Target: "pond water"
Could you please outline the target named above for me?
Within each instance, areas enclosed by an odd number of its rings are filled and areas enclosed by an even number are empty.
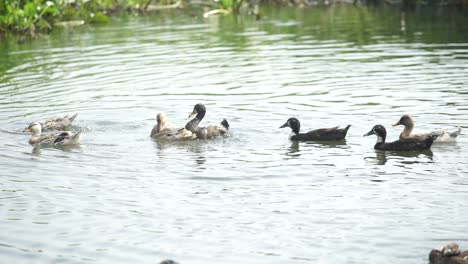
[[[196,11],[162,13],[154,16],[120,18],[108,25],[62,29],[19,46],[14,38],[1,39],[0,56],[0,257],[6,263],[155,263],[169,257],[183,263],[426,263],[430,249],[453,240],[468,248],[468,137],[468,16],[459,13],[439,10],[403,14],[399,11],[334,6],[330,8],[298,9],[264,9],[262,20],[250,16],[201,18]],[[395,153],[373,151],[375,137],[362,137],[376,124],[386,125],[389,140],[396,140],[401,129],[390,127],[404,114],[412,114],[420,130],[458,126],[464,129],[457,143],[433,146],[432,151],[423,153]],[[232,126],[232,138],[169,144],[148,138],[157,112],[165,112],[171,123],[184,126],[194,105],[200,102],[208,108],[203,124],[216,124],[226,117]],[[79,112],[75,125],[85,129],[80,148],[34,148],[28,144],[29,135],[22,131],[30,122]],[[303,129],[351,125],[346,142],[341,144],[293,143],[288,140],[289,129],[278,129],[291,115],[301,120]]]

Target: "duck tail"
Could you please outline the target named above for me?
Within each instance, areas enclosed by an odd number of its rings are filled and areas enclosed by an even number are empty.
[[[229,128],[229,124],[227,120],[225,119],[223,119],[221,123],[221,125],[225,128],[226,128],[227,131]]]
[[[459,126],[457,130],[450,133],[449,134],[451,138],[454,138],[459,137],[457,136],[461,134],[461,129]]]
[[[352,125],[347,125],[344,129],[344,131],[345,135],[346,135],[348,131],[351,126]]]
[[[432,144],[441,134],[438,134],[432,133],[431,135],[426,138],[426,142],[428,142],[431,146]]]
[[[74,136],[73,134],[72,140],[77,143],[80,141],[81,135],[84,130],[82,127]]]
[[[77,117],[78,113],[75,113],[74,115],[69,118],[71,124],[73,122],[76,117]]]

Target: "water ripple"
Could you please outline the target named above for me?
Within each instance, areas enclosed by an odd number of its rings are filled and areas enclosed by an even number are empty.
[[[468,77],[468,40],[452,41],[449,36],[462,34],[437,19],[432,30],[414,22],[417,28],[404,34],[375,17],[385,17],[390,24],[401,21],[400,14],[366,10],[345,19],[344,11],[337,7],[333,21],[323,15],[332,10],[313,11],[305,16],[270,13],[263,21],[256,22],[247,17],[233,22],[227,17],[203,19],[189,16],[150,18],[133,18],[103,27],[89,27],[78,33],[56,32],[30,45],[7,48],[8,59],[16,62],[0,77],[0,198],[1,218],[0,253],[6,262],[74,262],[153,263],[166,258],[193,263],[219,262],[226,263],[278,263],[291,262],[362,263],[362,256],[372,263],[421,263],[430,249],[449,240],[468,241],[459,231],[468,229],[462,210],[466,212],[466,132],[456,144],[434,146],[429,153],[398,153],[374,151],[375,138],[362,137],[376,122],[386,126],[389,140],[397,139],[400,129],[390,127],[403,114],[413,114],[418,129],[425,130],[454,126],[468,129]],[[218,124],[224,117],[229,120],[233,134],[230,139],[171,143],[155,141],[148,138],[156,112],[166,112],[170,122],[182,127],[197,102],[204,102],[208,110],[203,124]],[[85,128],[81,146],[76,148],[33,148],[26,142],[30,136],[20,131],[31,121],[79,112],[74,129]],[[289,130],[277,128],[292,116],[300,118],[303,130],[352,124],[346,141],[339,144],[293,143],[288,140]],[[352,35],[349,26],[362,27],[359,15],[366,15],[376,23],[364,26],[370,32]],[[450,38],[439,41],[426,40],[429,34]]]

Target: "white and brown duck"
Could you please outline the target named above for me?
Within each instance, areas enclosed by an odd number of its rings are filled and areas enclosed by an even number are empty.
[[[468,264],[468,250],[461,251],[458,244],[454,242],[451,242],[445,245],[438,249],[432,249],[429,255],[429,260],[430,264]]]
[[[75,115],[69,116],[67,115],[63,117],[51,118],[41,122],[36,122],[40,124],[41,128],[42,131],[53,130],[58,130],[60,131],[69,129],[76,117],[77,117],[77,113],[73,114]]]
[[[42,125],[38,122],[34,122],[29,125],[23,132],[31,132],[31,137],[28,142],[32,145],[45,146],[56,146],[75,145],[79,144],[81,136],[83,130],[76,132],[68,131],[64,131],[58,134],[42,135]]]
[[[455,142],[457,138],[461,132],[461,128],[449,128],[430,131],[413,132],[414,126],[414,122],[410,115],[403,115],[397,123],[393,124],[393,126],[399,126],[403,124],[404,128],[400,135],[400,139],[409,138],[413,138],[424,139],[435,134],[437,137],[434,143],[448,143]]]

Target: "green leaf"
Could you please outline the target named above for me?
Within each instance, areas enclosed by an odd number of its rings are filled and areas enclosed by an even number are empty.
[[[221,6],[226,9],[230,8],[232,4],[232,0],[220,0]]]
[[[36,16],[36,5],[34,3],[30,2],[31,3],[27,3],[24,7],[24,10],[25,16],[30,17],[34,17],[35,14]]]
[[[24,15],[24,10],[20,9],[19,10],[15,10],[17,11],[13,13],[18,17],[24,17],[25,13]]]
[[[89,22],[92,23],[105,23],[109,22],[109,18],[107,16],[100,12],[98,12],[93,15],[95,16],[91,16]]]

